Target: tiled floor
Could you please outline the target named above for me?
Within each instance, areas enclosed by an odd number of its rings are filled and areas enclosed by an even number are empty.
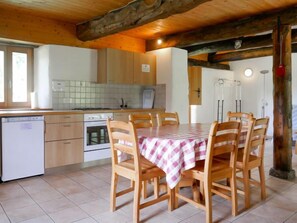
[[[95,166],[82,169],[53,171],[42,176],[7,182],[0,185],[0,223],[12,222],[35,223],[70,222],[85,223],[132,222],[132,201],[133,195],[129,194],[117,199],[117,211],[113,213],[109,211],[109,198],[111,165],[107,165]],[[217,197],[213,197],[213,218],[215,222],[232,222],[236,223],[265,222],[274,223],[285,222],[290,223],[297,222],[297,178],[293,181],[287,181],[269,176],[268,172],[272,165],[273,156],[271,142],[267,142],[265,163],[266,169],[266,181],[268,198],[264,201],[260,201],[260,194],[258,189],[253,188],[252,207],[246,211],[243,210],[243,197],[239,195],[239,206],[240,214],[235,217],[231,217],[231,211],[230,202],[224,200]],[[205,216],[204,211],[195,208],[188,204],[181,203],[179,208],[171,212],[167,212],[167,202],[162,203],[146,208],[141,211],[141,222],[148,222],[191,223],[205,222]],[[297,171],[297,156],[293,154],[293,168]],[[121,179],[120,188],[129,185],[129,181]]]

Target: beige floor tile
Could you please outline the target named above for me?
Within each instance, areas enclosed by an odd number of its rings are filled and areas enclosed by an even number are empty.
[[[110,183],[108,183],[102,180],[96,178],[93,180],[88,181],[79,183],[89,190],[95,190],[93,191],[98,190],[98,191],[103,187],[110,187]]]
[[[28,195],[26,191],[24,191],[24,190],[20,185],[12,183],[5,183],[0,186],[0,202],[7,200],[15,199],[26,196]]]
[[[75,223],[97,223],[97,221],[90,217],[91,218],[87,218],[80,220],[73,222]]]
[[[73,203],[68,199],[64,197],[62,197],[60,198],[55,199],[48,201],[39,203],[40,207],[47,213],[51,213],[64,210],[64,209],[71,208],[75,207],[75,204]]]
[[[91,201],[98,200],[99,196],[96,194],[89,191],[82,191],[84,192],[69,194],[71,195],[67,195],[67,198],[73,202],[78,205],[86,203]]]
[[[82,185],[75,182],[75,183],[70,184],[63,186],[59,186],[61,187],[57,188],[58,191],[66,196],[67,196],[77,193],[81,193],[87,191],[87,189],[83,186]]]
[[[23,196],[18,198],[2,201],[1,204],[5,211],[16,209],[32,205],[36,204],[35,203],[35,201],[28,195]]]
[[[78,183],[82,183],[87,182],[92,180],[96,180],[96,177],[93,176],[85,172],[81,171],[77,171],[75,172],[74,172],[66,174],[65,175],[72,179],[74,181]]]
[[[251,211],[250,213],[266,219],[272,222],[283,222],[293,214],[294,214],[294,212],[286,210],[287,209],[271,206],[265,204]]]
[[[21,223],[54,223],[54,222],[49,216],[45,215],[35,218],[27,220],[20,222]]]
[[[30,194],[30,195],[33,199],[35,201],[38,203],[39,203],[55,199],[59,198],[63,196],[59,191],[52,189],[44,189],[46,190],[39,191],[35,193]]]
[[[129,217],[125,215],[120,211],[115,211],[117,212],[105,212],[98,215],[91,216],[98,222],[103,223],[131,223],[132,221],[132,215]]]
[[[206,219],[205,212],[200,212],[196,214],[186,218],[183,220],[179,222],[181,223],[205,223],[206,221]],[[230,221],[220,218],[222,217],[217,216],[214,214],[213,213],[212,217],[213,222],[228,223],[230,223]]]
[[[106,200],[102,199],[99,198],[94,201],[83,204],[79,206],[84,211],[91,216],[95,215],[99,215],[100,213],[107,212],[110,210],[109,205]]]
[[[285,223],[296,223],[297,221],[297,213],[295,213],[295,214],[285,221]]]
[[[46,214],[44,212],[38,205],[35,204],[35,205],[28,206],[21,208],[10,210],[6,211],[7,216],[8,216],[11,222],[19,222],[27,220],[38,217]]]
[[[84,219],[89,217],[86,213],[79,208],[77,207],[73,207],[75,208],[71,208],[65,209],[61,211],[56,212],[49,214],[50,216],[54,221],[56,223],[74,222],[80,220]]]
[[[6,214],[4,213],[0,213],[0,222],[3,223],[10,223],[10,222]]]
[[[239,218],[232,222],[233,223],[280,223],[282,222],[275,221],[271,221],[270,219],[259,216],[249,213]]]
[[[285,197],[277,194],[278,195],[276,195],[265,203],[265,205],[275,207],[281,208],[289,211],[296,212],[297,212],[297,202],[292,201],[292,200]],[[292,194],[292,198],[293,197],[297,196],[296,194]]]

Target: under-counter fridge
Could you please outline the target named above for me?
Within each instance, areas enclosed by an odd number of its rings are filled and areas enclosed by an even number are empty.
[[[1,180],[6,181],[44,174],[44,116],[29,116],[27,117],[11,117],[1,118],[1,147],[2,163]]]

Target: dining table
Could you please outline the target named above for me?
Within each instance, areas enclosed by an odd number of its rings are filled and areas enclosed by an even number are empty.
[[[141,128],[137,129],[139,149],[141,155],[164,171],[166,175],[166,181],[169,187],[172,189],[177,185],[181,178],[181,175],[184,170],[192,169],[195,165],[196,161],[205,159],[207,146],[208,137],[211,125],[210,123],[195,123],[193,124],[185,124],[161,126],[146,128]],[[239,145],[244,146],[246,135],[243,130],[240,138]]]

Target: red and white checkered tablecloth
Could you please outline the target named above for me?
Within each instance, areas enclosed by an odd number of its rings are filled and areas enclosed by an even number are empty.
[[[182,124],[178,126],[168,126],[148,128],[139,129],[137,130],[138,134],[140,153],[147,159],[158,166],[160,168],[166,173],[166,180],[170,188],[174,188],[181,179],[181,172],[194,167],[196,161],[205,159],[208,136],[211,124],[202,124],[199,123],[195,124]],[[240,139],[240,144],[244,145],[245,138],[245,134],[243,134]]]
[[[166,174],[166,180],[170,188],[174,188],[181,178],[181,172],[195,166],[195,161],[205,159],[206,147],[210,125],[211,124],[182,124],[178,126],[170,126],[158,127],[142,129],[138,129],[139,146],[140,152],[143,156],[163,170]]]

